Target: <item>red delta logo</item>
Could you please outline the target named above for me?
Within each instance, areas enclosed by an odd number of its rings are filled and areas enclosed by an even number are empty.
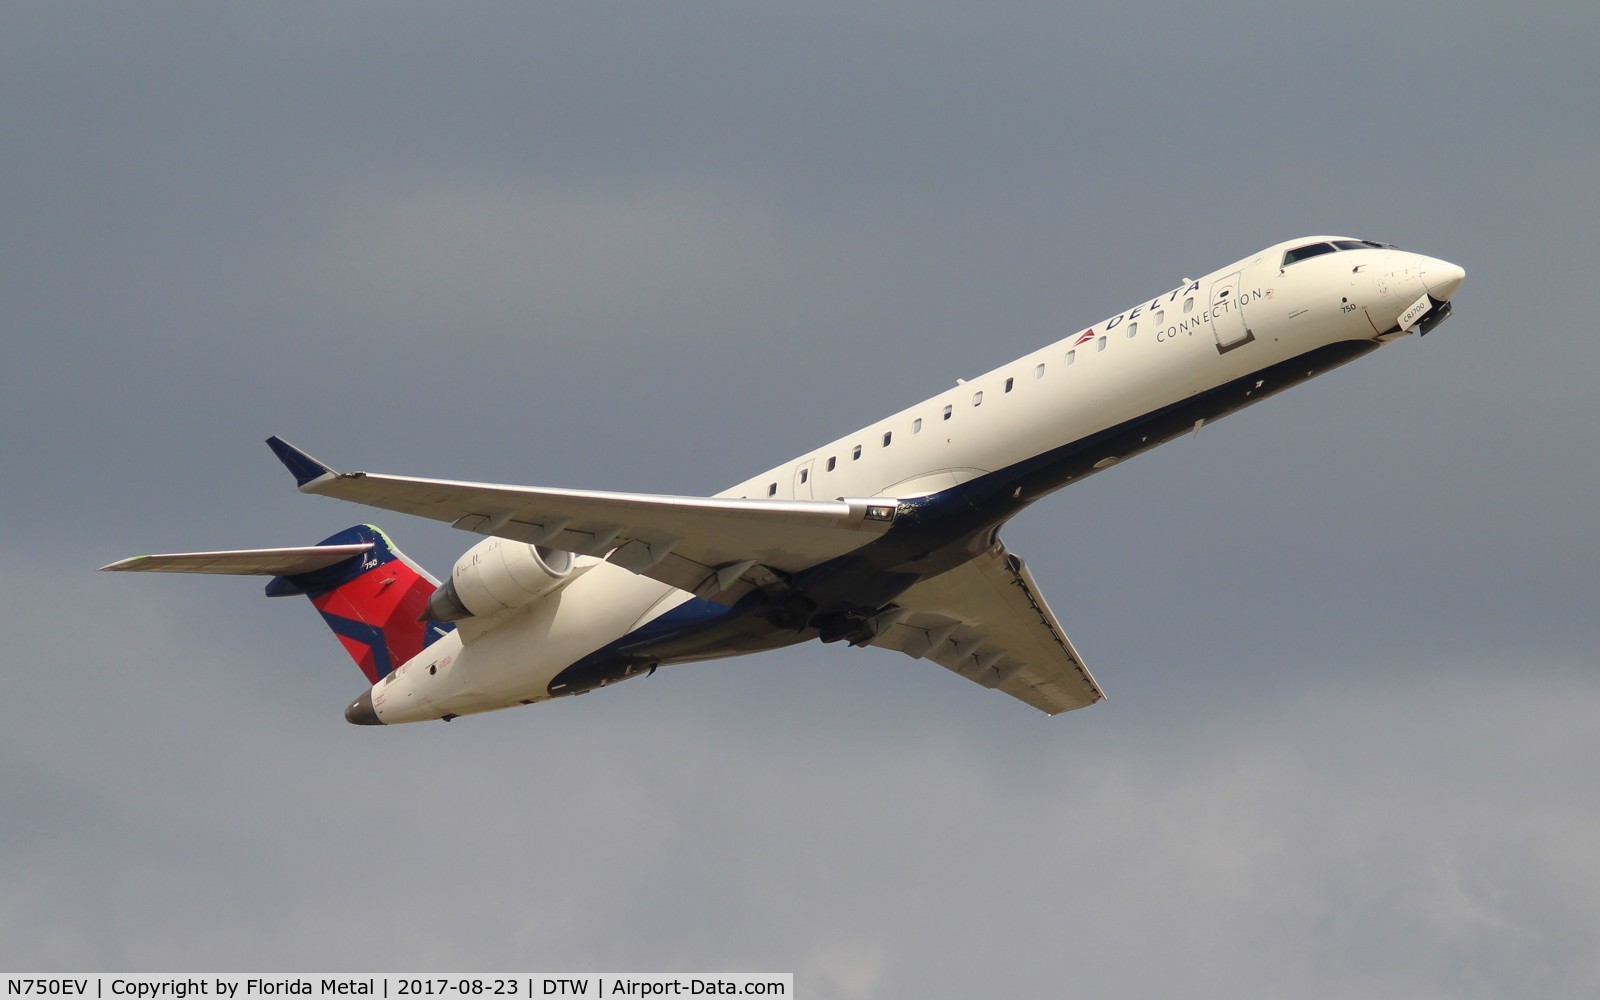
[[[1075,342],[1071,346],[1075,347],[1093,339],[1096,335],[1093,329],[1091,328],[1084,331]]]

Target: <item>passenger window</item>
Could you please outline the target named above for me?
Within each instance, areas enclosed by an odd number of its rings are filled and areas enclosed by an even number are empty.
[[[953,407],[950,405],[945,405],[943,412],[943,419],[948,421],[952,418]]]
[[[769,484],[768,494],[766,494],[770,497],[775,496],[777,491],[777,485],[774,481],[774,483]]]
[[[891,444],[892,432],[885,432],[883,435],[883,440],[882,442],[884,447],[887,447]]]
[[[1005,383],[1004,392],[1009,393],[1013,390],[1014,382],[1014,378],[1007,378]]]
[[[919,417],[914,420],[913,425],[913,434],[920,433],[922,427],[923,419]]]
[[[1164,324],[1164,309],[1158,309],[1153,315],[1152,320],[1158,327]]]
[[[1069,366],[1075,363],[1075,350],[1068,350],[1066,357],[1066,364]]]
[[[1127,327],[1127,336],[1130,340],[1136,336],[1138,325],[1137,321],[1131,321]]]
[[[800,472],[800,481],[803,485],[808,481],[809,475],[809,468],[802,468]]]
[[[973,397],[972,404],[975,407],[982,404],[984,393],[980,390],[975,393]]]
[[[836,457],[830,456],[827,462],[827,466],[826,467],[827,471],[831,472],[835,470],[837,461]]]
[[[862,453],[862,445],[857,445],[853,447],[852,460],[859,460]]]
[[[1045,372],[1045,363],[1038,363],[1034,370],[1034,377],[1041,380]]]
[[[1194,305],[1194,299],[1192,296],[1186,298],[1183,307],[1183,312],[1186,314],[1192,312]]]
[[[1108,339],[1104,336],[1100,336],[1096,342],[1096,347],[1097,351],[1105,351]]]

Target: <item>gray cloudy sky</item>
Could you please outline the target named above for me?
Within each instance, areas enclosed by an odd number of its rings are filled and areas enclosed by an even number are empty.
[[[807,999],[1001,996],[1591,997],[1600,991],[1600,625],[1595,612],[1597,161],[1596,8],[1536,2],[1470,13],[1457,4],[1356,1],[1305,9],[1241,1],[1078,10],[1073,4],[8,4],[0,14],[0,514],[0,595],[12,622],[0,719],[0,967],[66,970],[793,970]],[[1325,230],[1382,239],[1460,262],[1469,274],[1450,323],[1047,500],[1006,528],[1112,700],[1053,720],[898,654],[814,647],[669,671],[592,697],[440,725],[364,731],[340,719],[360,677],[301,602],[263,600],[254,582],[99,576],[94,567],[139,551],[310,543],[367,515],[298,493],[260,441],[277,432],[340,467],[586,488],[706,493],[1276,240]],[[377,515],[411,554],[441,573],[471,539],[432,523]]]

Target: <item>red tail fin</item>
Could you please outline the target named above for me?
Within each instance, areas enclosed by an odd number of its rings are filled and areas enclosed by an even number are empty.
[[[314,572],[274,577],[265,590],[269,596],[307,595],[371,684],[378,681],[453,628],[454,624],[419,620],[438,582],[394,547],[383,532],[371,525],[357,525],[323,541],[320,546],[372,543],[372,548]]]

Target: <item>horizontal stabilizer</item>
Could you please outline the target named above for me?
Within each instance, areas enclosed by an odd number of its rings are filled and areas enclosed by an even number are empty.
[[[273,577],[264,588],[268,597],[302,595],[308,598],[369,682],[375,683],[454,630],[453,623],[424,620],[427,604],[439,581],[404,556],[378,527],[364,524],[345,529],[314,546],[160,554],[134,557],[102,567],[102,571],[187,573]],[[368,715],[348,716],[352,721],[370,724]]]
[[[314,572],[371,549],[373,542],[355,544],[180,553],[136,556],[101,567],[102,571],[125,572],[154,572],[238,575],[284,576]]]

